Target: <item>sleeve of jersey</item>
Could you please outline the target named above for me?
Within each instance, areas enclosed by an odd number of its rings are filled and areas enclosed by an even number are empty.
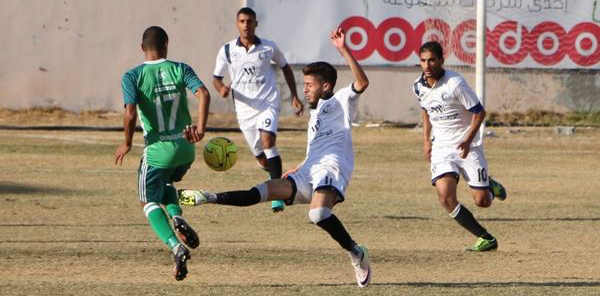
[[[183,64],[184,81],[187,88],[193,93],[195,93],[200,87],[204,86],[203,82],[200,80],[194,71],[189,65]]]
[[[354,87],[353,83],[339,90],[335,93],[335,97],[340,101],[345,104],[346,104],[350,101],[352,101],[356,100],[360,96],[361,92],[358,92]]]
[[[283,53],[280,50],[276,44],[273,44],[273,55],[272,59],[276,64],[277,66],[281,68],[287,65],[287,62],[285,58]]]
[[[454,89],[454,94],[461,104],[468,110],[469,110],[481,103],[478,97],[468,85],[465,81],[463,81]]]
[[[225,74],[227,67],[227,60],[225,54],[224,46],[222,46],[219,51],[216,58],[215,67],[213,74],[214,77],[223,78]]]
[[[133,71],[129,71],[123,75],[122,80],[122,84],[123,100],[125,105],[130,104],[137,104],[139,100],[139,95],[136,83],[137,79],[136,75]]]

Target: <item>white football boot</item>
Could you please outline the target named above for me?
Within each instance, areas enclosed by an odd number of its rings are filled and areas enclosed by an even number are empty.
[[[352,264],[355,270],[355,274],[357,283],[360,288],[365,287],[369,285],[371,278],[372,273],[369,264],[368,255],[368,251],[366,247],[361,245],[355,246],[363,252],[361,258],[358,258],[351,253],[350,255]]]

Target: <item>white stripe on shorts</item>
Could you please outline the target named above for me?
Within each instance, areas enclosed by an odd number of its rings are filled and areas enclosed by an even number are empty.
[[[141,202],[147,202],[146,191],[146,178],[148,166],[147,165],[146,151],[144,151],[142,163],[140,168],[139,181],[138,179],[139,185],[138,183],[139,200]]]

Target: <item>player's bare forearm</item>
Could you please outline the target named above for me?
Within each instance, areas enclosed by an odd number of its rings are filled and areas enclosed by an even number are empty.
[[[358,63],[349,50],[345,44],[342,48],[337,48],[344,57],[350,68],[355,78],[354,87],[357,91],[362,92],[368,87],[369,83],[368,78],[362,68]]]
[[[129,104],[125,106],[124,122],[125,144],[131,147],[137,119],[137,112],[136,105],[134,104]]]
[[[206,125],[210,103],[210,94],[206,88],[207,87],[202,86],[193,94],[199,100],[198,109],[198,121],[196,126],[192,125],[188,125],[183,129],[184,138],[188,140],[190,143],[194,143],[198,142],[204,138],[205,133],[206,129]]]
[[[116,165],[121,165],[126,154],[131,150],[132,144],[133,135],[135,131],[135,127],[137,118],[137,112],[135,104],[128,104],[125,106],[124,123],[124,127],[125,141],[119,146],[115,152],[114,159]]]
[[[206,126],[210,105],[210,94],[206,87],[202,86],[197,90],[195,94],[196,98],[198,98],[199,102],[198,107],[198,120],[197,125],[201,133],[204,134],[206,130]]]
[[[423,141],[426,142],[431,142],[431,123],[427,111],[423,110],[421,110],[423,125]]]
[[[298,94],[297,95],[296,83],[294,75],[292,70],[288,63],[287,66],[286,64],[282,69],[282,71],[284,75],[285,80],[290,90],[290,91],[292,98],[297,98]]]
[[[354,83],[354,87],[358,92],[362,92],[368,87],[369,81],[365,73],[362,68],[358,63],[348,48],[346,44],[345,37],[345,32],[340,28],[330,33],[330,40],[334,46],[342,55],[346,61],[350,68],[353,74],[355,79]]]
[[[213,80],[213,85],[221,97],[225,98],[228,96],[230,88],[226,85],[224,84],[223,79],[224,78],[218,77],[214,77]]]
[[[465,139],[470,144],[475,136],[479,130],[481,125],[485,119],[486,114],[485,110],[484,110],[479,113],[475,114],[472,115],[472,117],[471,124],[468,131],[466,136]]]
[[[424,156],[427,161],[430,161],[431,159],[432,144],[431,139],[431,130],[432,128],[428,113],[424,110],[422,110],[423,132],[423,150]]]
[[[296,83],[295,78],[293,72],[289,64],[282,68],[283,73],[287,84],[290,90],[291,96],[291,102],[292,106],[296,109],[295,115],[299,116],[303,114],[304,107],[303,103],[299,100],[296,88]]]

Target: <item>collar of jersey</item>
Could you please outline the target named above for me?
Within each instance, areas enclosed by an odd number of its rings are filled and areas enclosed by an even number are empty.
[[[333,97],[335,95],[332,93],[330,93],[320,99],[319,100],[317,104],[317,106],[313,107],[315,108],[309,106],[310,108],[315,110],[318,109],[318,108],[322,103],[323,102]]]
[[[429,85],[424,77],[424,73],[423,72],[419,81],[425,86],[431,89],[433,87]],[[440,75],[437,80],[437,81],[441,80],[441,79],[445,74],[446,73],[445,68],[444,70],[443,67]],[[437,85],[437,82],[436,83]]]
[[[255,35],[254,38],[254,46],[257,46],[262,43],[261,39],[259,37]],[[240,47],[243,47],[243,44],[242,44],[239,36],[236,41],[236,45]]]
[[[144,64],[156,64],[161,63],[166,61],[168,59],[163,58],[159,59],[150,61],[144,61]]]

